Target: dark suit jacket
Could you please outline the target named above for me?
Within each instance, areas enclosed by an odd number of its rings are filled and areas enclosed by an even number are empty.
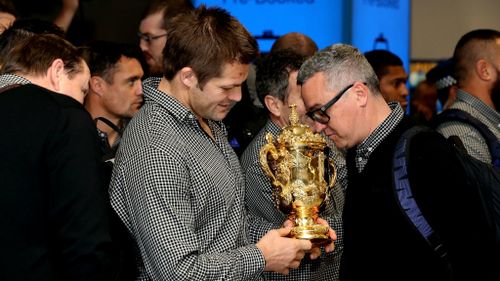
[[[24,85],[0,93],[0,280],[105,280],[110,247],[110,241],[105,200],[105,189],[95,126],[89,115],[81,104],[69,97],[55,93],[34,85]]]
[[[344,250],[341,265],[341,280],[449,280],[447,265],[430,247],[409,222],[397,204],[393,186],[392,158],[396,143],[404,131],[414,124],[404,118],[401,123],[392,131],[372,153],[362,173],[357,172],[354,159],[355,149],[349,150],[347,158],[349,177],[343,216],[344,228]],[[410,144],[409,165],[408,169],[410,185],[417,202],[423,213],[433,228],[437,231],[449,253],[453,269],[454,280],[495,280],[488,276],[488,270],[494,267],[491,257],[492,253],[487,245],[493,245],[492,236],[488,234],[488,228],[481,211],[478,194],[475,190],[465,186],[464,173],[454,153],[443,137],[437,133],[421,133],[414,137]]]

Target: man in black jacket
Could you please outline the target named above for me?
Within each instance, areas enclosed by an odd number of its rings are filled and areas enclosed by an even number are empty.
[[[0,260],[0,280],[110,280],[107,275],[110,251],[110,242],[105,195],[106,189],[103,178],[98,143],[95,133],[96,127],[81,102],[88,86],[89,70],[82,58],[78,56],[75,48],[58,41],[63,39],[45,35],[37,35],[11,55],[16,56],[26,48],[34,46],[42,48],[35,52],[28,53],[34,57],[25,57],[10,65],[17,68],[16,72],[34,84],[7,86],[0,94],[0,132],[0,211],[2,218],[0,225],[0,246],[2,253]],[[46,55],[55,51],[60,55],[56,59]],[[61,49],[49,49],[59,47],[67,45]]]
[[[396,103],[387,104],[379,90],[379,82],[375,73],[359,50],[349,45],[337,44],[327,50],[316,54],[302,65],[298,75],[307,114],[314,122],[315,130],[324,132],[340,148],[348,149],[346,160],[348,172],[348,183],[343,214],[344,232],[344,249],[340,269],[340,280],[451,280],[480,280],[499,280],[490,274],[495,267],[493,261],[492,236],[488,234],[488,226],[482,214],[478,192],[465,185],[464,172],[453,149],[440,134],[433,132],[417,134],[412,140],[409,150],[408,177],[413,194],[425,218],[440,237],[444,246],[448,251],[448,261],[439,257],[414,228],[398,205],[393,187],[393,156],[397,141],[403,133],[414,125],[404,115],[402,108]],[[450,261],[451,271],[447,268]]]

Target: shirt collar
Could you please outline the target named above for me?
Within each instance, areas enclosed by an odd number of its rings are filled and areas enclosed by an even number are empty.
[[[371,154],[378,146],[393,130],[401,121],[404,117],[404,113],[402,108],[399,103],[395,102],[391,102],[388,104],[391,109],[391,112],[385,120],[356,148],[356,157],[359,158],[359,157],[367,160]],[[362,171],[363,167],[357,167]]]
[[[476,97],[468,93],[463,90],[459,89],[457,92],[457,100],[459,100],[469,105],[473,108],[477,110],[480,114],[484,116],[490,120],[494,123],[500,123],[500,115],[497,111],[486,104],[483,101]]]

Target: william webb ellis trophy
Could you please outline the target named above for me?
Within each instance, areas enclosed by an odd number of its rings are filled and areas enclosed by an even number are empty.
[[[313,133],[307,125],[299,123],[299,120],[295,105],[291,105],[290,124],[285,127],[275,142],[271,133],[267,133],[266,137],[267,143],[260,149],[260,163],[264,171],[271,179],[273,199],[278,209],[289,216],[291,220],[296,223],[290,234],[291,237],[299,239],[307,239],[317,246],[331,242],[328,233],[329,227],[315,223],[320,209],[328,199],[328,195],[336,180],[336,170],[333,162],[328,159],[327,146],[325,139],[319,134]]]

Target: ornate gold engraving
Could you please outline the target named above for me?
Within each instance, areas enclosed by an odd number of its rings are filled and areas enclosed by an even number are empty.
[[[321,244],[329,242],[328,227],[315,223],[320,207],[328,200],[328,195],[336,180],[336,170],[334,164],[325,154],[326,140],[319,134],[313,133],[309,127],[300,123],[295,105],[291,105],[290,125],[285,127],[274,143],[271,132],[266,135],[267,143],[260,149],[260,162],[264,172],[270,177],[273,188],[273,199],[277,207],[296,223],[290,235],[299,239],[309,239],[316,244]]]

